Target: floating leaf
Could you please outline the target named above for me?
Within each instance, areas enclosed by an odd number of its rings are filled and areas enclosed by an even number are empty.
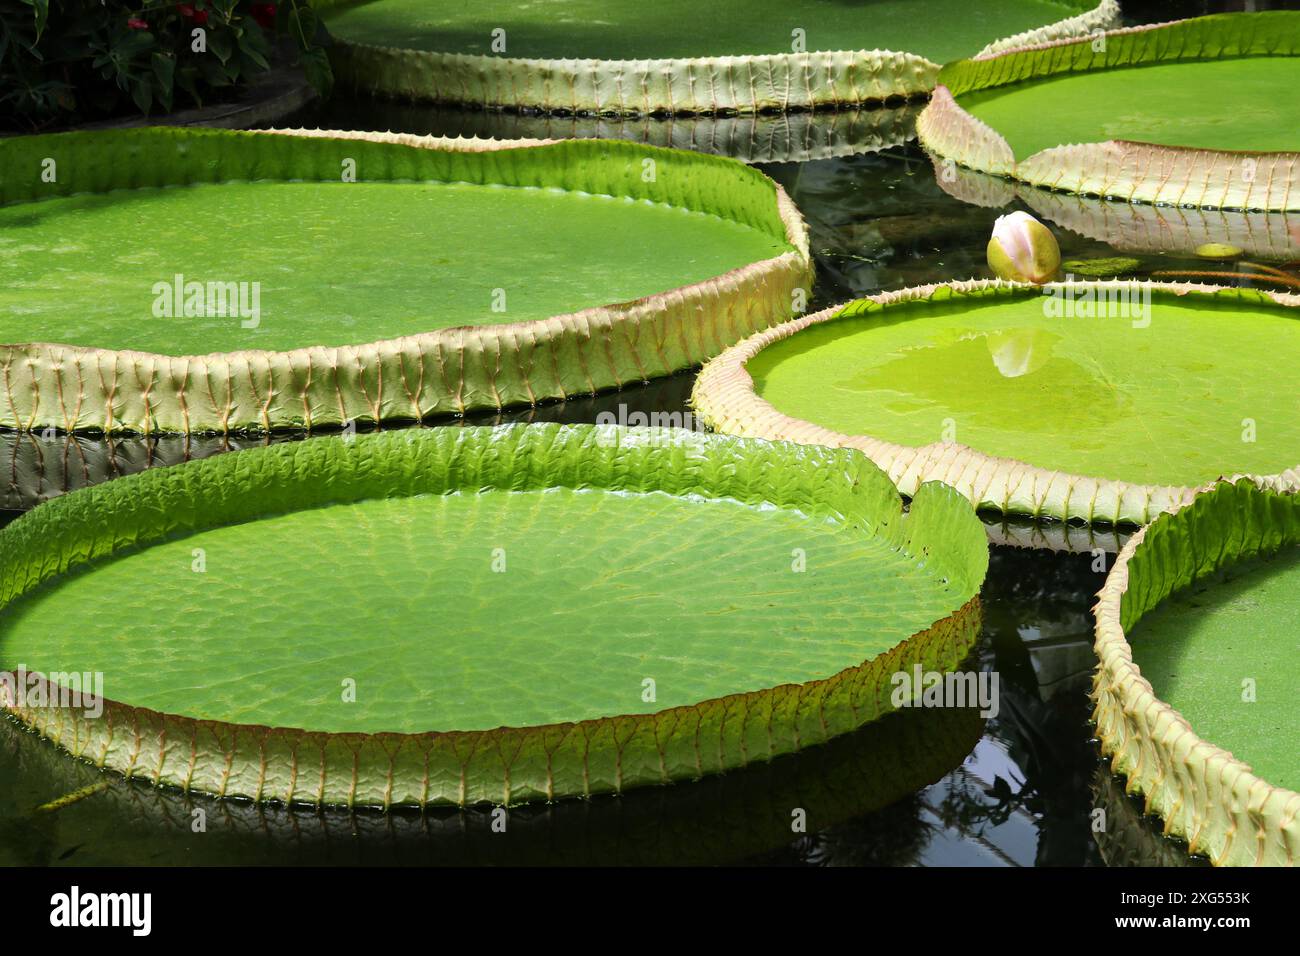
[[[532,107],[550,111],[608,113],[707,113],[843,106],[930,91],[941,62],[994,49],[1007,42],[1031,43],[1084,34],[1120,22],[1116,0],[981,0],[976,10],[965,0],[874,0],[870,7],[805,0],[785,0],[779,11],[755,15],[753,5],[742,1],[645,3],[640,0],[562,0],[541,5],[523,5],[505,0],[482,0],[474,4],[431,4],[424,0],[383,0],[362,4],[317,0],[316,6],[334,41],[330,53],[336,73],[347,85],[387,95],[488,107]],[[583,24],[581,31],[554,29],[559,21]]]
[[[1237,209],[1300,210],[1300,99],[1294,95],[1300,46],[1300,11],[1220,15],[1111,32],[1102,36],[1023,47],[991,57],[965,60],[945,66],[930,104],[918,120],[918,136],[928,150],[970,168],[1053,189],[1126,200]]]
[[[963,168],[932,154],[937,173],[935,181],[945,192],[964,202],[997,209],[1019,200],[1053,225],[1105,243],[1117,251],[1136,255],[1167,254],[1189,257],[1208,244],[1235,248],[1248,256],[1283,262],[1300,260],[1300,213],[1211,209],[1188,206],[1149,205],[1057,192]]]
[[[1166,831],[1188,840],[1191,850],[1226,865],[1293,865],[1300,856],[1300,770],[1293,732],[1297,718],[1298,651],[1295,626],[1300,590],[1300,495],[1275,492],[1245,480],[1214,485],[1171,514],[1163,515],[1131,538],[1111,570],[1096,607],[1096,648],[1100,663],[1094,686],[1096,731],[1115,771],[1129,776],[1129,788],[1144,795],[1146,810],[1164,818]]]
[[[987,542],[973,510],[954,490],[934,482],[918,490],[906,514],[896,489],[873,464],[853,451],[739,440],[690,432],[551,425],[397,431],[283,444],[136,475],[59,497],[0,530],[0,669],[38,675],[18,685],[48,692],[7,698],[13,713],[75,754],[138,778],[218,795],[346,805],[511,803],[617,791],[722,771],[826,742],[894,709],[895,673],[951,671],[967,657],[979,632],[978,593],[987,567]],[[53,696],[70,672],[104,675],[99,714],[82,698]]]
[[[758,171],[719,157],[611,142],[504,143],[361,133],[326,134],[140,129],[11,139],[0,144],[5,166],[38,168],[46,155],[60,163],[57,183],[13,176],[0,183],[0,228],[21,221],[25,239],[0,294],[0,353],[12,372],[0,418],[7,427],[163,431],[304,427],[525,405],[645,380],[698,364],[748,332],[789,317],[812,278],[804,224],[780,188]],[[52,281],[70,244],[78,245],[77,281]],[[85,374],[88,367],[117,370],[112,374]]]
[[[886,470],[906,494],[930,478],[950,482],[980,507],[1004,513],[1143,525],[1159,512],[1188,500],[1196,488],[1223,475],[1256,474],[1283,488],[1300,484],[1300,425],[1293,391],[1258,370],[1260,354],[1286,368],[1300,360],[1300,324],[1295,296],[1188,284],[1114,281],[1053,283],[1041,288],[992,282],[967,282],[884,293],[757,333],[705,365],[691,399],[706,424],[732,434],[859,448]]]

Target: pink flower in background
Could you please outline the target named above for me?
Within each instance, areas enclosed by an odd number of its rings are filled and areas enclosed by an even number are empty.
[[[177,9],[183,18],[192,22],[199,26],[205,25],[208,20],[208,14],[206,10],[198,10],[191,4],[185,3],[177,4]]]
[[[276,15],[276,5],[273,3],[256,3],[252,5],[250,13],[253,19],[262,27],[266,29],[270,29],[274,26]]]
[[[148,23],[143,19],[132,17],[127,20],[127,26],[132,29],[137,30],[147,30],[149,27]]]

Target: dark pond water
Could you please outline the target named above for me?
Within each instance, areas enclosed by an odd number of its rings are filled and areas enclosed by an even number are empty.
[[[1003,523],[989,518],[993,562],[983,593],[985,630],[972,665],[1000,675],[1001,712],[987,721],[972,712],[913,711],[895,715],[824,748],[710,780],[609,798],[513,809],[506,835],[493,833],[487,811],[384,814],[266,808],[182,797],[100,775],[7,721],[0,721],[0,864],[260,863],[675,863],[981,865],[1005,866],[1194,863],[1178,845],[1163,838],[1100,763],[1091,736],[1087,692],[1094,663],[1089,608],[1124,534]],[[1254,259],[1298,258],[1282,223],[1031,195],[986,208],[959,200],[964,183],[946,180],[909,138],[915,106],[787,119],[629,123],[434,110],[340,98],[299,118],[301,125],[463,135],[528,136],[618,136],[744,155],[785,186],[809,222],[818,270],[815,305],[828,305],[883,289],[987,274],[983,249],[996,216],[1023,207],[1054,223],[1065,259],[1136,256],[1138,272],[1205,268],[1184,249],[1157,250],[1156,237],[1201,236],[1200,242],[1261,235]],[[9,518],[62,491],[144,469],[263,443],[261,438],[70,439],[0,434],[0,504]],[[594,421],[601,412],[687,412],[694,371],[616,393],[469,421]],[[1136,3],[1125,6],[1142,19],[1159,20],[1235,5]],[[808,833],[791,833],[790,807],[807,810]],[[1097,807],[1107,811],[1106,833],[1092,833]],[[38,809],[59,797],[81,793],[59,809]]]

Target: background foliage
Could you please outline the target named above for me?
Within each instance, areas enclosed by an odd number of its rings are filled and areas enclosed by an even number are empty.
[[[35,130],[135,113],[149,115],[200,105],[232,95],[253,76],[269,69],[275,48],[294,50],[310,81],[322,93],[328,92],[332,76],[323,46],[318,41],[318,19],[306,0],[284,0],[278,4],[245,0],[194,0],[180,3],[169,0],[0,0],[0,127]]]

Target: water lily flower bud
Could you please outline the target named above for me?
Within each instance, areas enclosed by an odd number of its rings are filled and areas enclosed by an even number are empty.
[[[1022,210],[999,217],[996,221],[987,248],[987,263],[998,277],[1007,280],[1042,284],[1051,280],[1060,268],[1061,256],[1057,241],[1049,228]]]

